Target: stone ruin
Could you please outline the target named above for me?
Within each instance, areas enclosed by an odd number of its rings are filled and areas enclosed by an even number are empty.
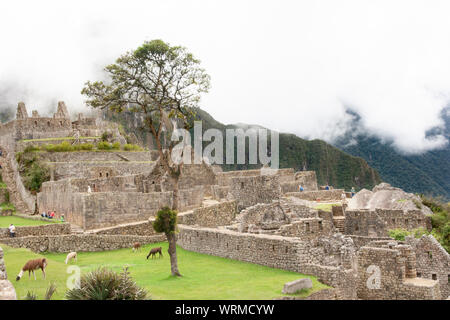
[[[388,238],[388,230],[401,227],[410,230],[419,227],[431,229],[427,208],[418,208],[416,198],[386,184],[379,185],[372,190],[362,190],[350,200],[343,189],[319,190],[315,172],[281,169],[271,175],[266,175],[264,170],[247,170],[223,172],[219,167],[203,163],[198,165],[186,165],[180,180],[180,206],[178,244],[188,250],[254,263],[316,276],[320,281],[334,288],[333,294],[326,296],[341,299],[443,299],[449,295],[448,283],[450,272],[449,255],[431,235],[417,239],[407,239],[403,244]],[[63,152],[43,154],[42,159],[51,167],[51,181],[44,183],[41,191],[34,199],[38,212],[55,211],[58,219],[63,213],[74,230],[78,229],[80,234],[68,234],[66,229],[60,234],[46,235],[44,231],[36,234],[23,230],[23,237],[18,232],[18,238],[0,240],[12,246],[20,246],[39,251],[44,242],[48,251],[86,250],[86,243],[95,243],[94,250],[108,250],[127,246],[138,238],[143,242],[160,241],[153,232],[150,225],[158,209],[172,203],[173,187],[161,167],[158,153],[152,150],[140,152],[111,151],[107,152]],[[16,120],[0,126],[0,147],[8,151],[9,158],[0,157],[0,161],[14,172],[14,153],[24,148],[23,139],[60,138],[74,135],[94,137],[109,129],[123,142],[117,128],[96,118],[87,118],[80,114],[73,122],[64,103],[60,102],[53,118],[42,118],[35,111],[29,119],[24,103],[19,103]],[[383,285],[374,291],[367,286],[371,264],[379,267]],[[26,196],[18,185],[7,185],[22,198]],[[321,203],[334,205],[329,212],[315,208]],[[300,184],[305,190],[299,191]],[[20,185],[20,179],[14,179]]]

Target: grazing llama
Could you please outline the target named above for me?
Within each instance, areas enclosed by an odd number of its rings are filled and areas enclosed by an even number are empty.
[[[133,252],[136,251],[140,250],[141,246],[142,245],[138,242],[137,242],[133,244]]]
[[[73,259],[73,261],[74,259],[76,263],[77,261],[77,252],[72,252],[68,253],[68,254],[65,260],[65,264],[68,264],[69,261]]]
[[[156,247],[158,248],[152,248],[147,256],[147,260],[151,255],[153,257],[151,258],[156,257],[156,254],[159,253],[159,257],[160,257],[164,256],[162,254],[162,248],[160,247]]]
[[[34,277],[36,281],[36,276],[34,271],[38,269],[41,269],[45,280],[46,276],[45,271],[45,269],[47,265],[47,261],[46,258],[38,258],[40,259],[29,260],[24,266],[17,277],[16,276],[16,281],[20,280],[23,275],[24,272],[27,271],[29,272],[29,279],[30,277],[30,273],[32,272],[34,276]]]

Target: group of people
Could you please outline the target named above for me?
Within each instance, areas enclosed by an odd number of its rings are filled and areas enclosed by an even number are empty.
[[[50,219],[54,219],[55,217],[56,216],[54,211],[53,211],[46,213],[45,211],[41,214],[41,218],[42,217]],[[64,222],[65,220],[64,214],[61,214],[60,218],[61,222]]]
[[[46,213],[45,211],[40,215],[45,218],[52,219],[55,217],[55,212],[53,211]]]

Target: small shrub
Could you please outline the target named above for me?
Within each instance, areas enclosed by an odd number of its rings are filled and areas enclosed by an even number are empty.
[[[37,300],[37,296],[35,292],[33,291],[28,291],[26,297],[25,295],[24,300]]]
[[[140,146],[133,144],[125,144],[123,147],[124,150],[127,151],[142,151],[142,148]]]
[[[147,294],[146,290],[137,285],[130,276],[127,267],[119,274],[109,269],[103,267],[85,274],[81,276],[80,283],[80,287],[69,290],[66,294],[66,298],[70,300],[143,300],[146,298]]]
[[[97,143],[97,149],[100,150],[110,150],[112,149],[112,145],[110,143],[103,141]]]
[[[106,131],[102,133],[101,138],[102,142],[107,142],[109,138],[109,136],[108,131],[107,133]]]
[[[46,144],[43,146],[42,147],[45,151],[50,152],[68,152],[75,151],[75,147],[71,145],[68,141],[63,141],[62,143],[58,144]]]
[[[33,145],[27,145],[29,146],[25,147],[24,152],[36,152],[41,150],[39,146]]]
[[[396,229],[392,229],[388,231],[389,236],[394,239],[398,241],[404,241],[406,236],[412,235],[410,234],[412,233],[404,229],[398,228]]]
[[[52,282],[48,288],[47,289],[45,295],[44,300],[51,300],[51,299],[53,295],[56,291],[56,285]]]
[[[112,145],[112,149],[115,150],[120,150],[121,145],[120,144],[119,142],[114,142]]]
[[[19,165],[19,171],[23,181],[25,187],[29,190],[33,192],[37,192],[40,190],[42,183],[50,180],[50,171],[47,165],[41,161],[39,155],[35,153],[18,153],[16,155],[17,161]]]

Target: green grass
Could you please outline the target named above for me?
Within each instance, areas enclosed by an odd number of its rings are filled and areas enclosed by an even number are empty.
[[[101,266],[105,266],[119,272],[124,265],[128,265],[131,275],[138,285],[145,287],[148,291],[152,299],[180,300],[189,299],[225,299],[229,300],[244,299],[270,299],[284,295],[281,293],[284,283],[303,277],[310,277],[313,282],[313,288],[298,294],[298,296],[306,296],[316,291],[329,287],[318,282],[315,277],[303,275],[298,273],[197,253],[177,248],[179,267],[182,277],[178,278],[170,276],[170,263],[167,251],[167,242],[143,246],[140,252],[133,253],[131,249],[124,249],[101,252],[79,252],[77,264],[83,273],[87,272]],[[53,299],[64,299],[68,274],[64,262],[66,254],[60,254],[48,253],[44,255],[49,261],[47,269],[47,279],[44,280],[40,271],[36,273],[37,280],[31,279],[25,274],[23,278],[17,282],[13,280],[27,260],[40,256],[26,249],[11,248],[2,244],[8,276],[17,290],[18,299],[22,299],[26,294],[28,290],[34,290],[40,300],[44,296],[46,288],[53,282],[58,286]],[[146,256],[150,248],[162,245],[164,257],[160,259],[146,260]]]
[[[0,181],[0,189],[4,189],[7,188],[6,182],[5,184],[3,181]]]
[[[37,142],[54,141],[58,141],[71,140],[75,140],[75,137],[63,137],[59,138],[50,138],[32,139],[28,139],[22,140],[19,142]],[[79,140],[98,139],[101,137],[80,137]]]
[[[332,211],[332,207],[337,205],[341,205],[338,203],[320,203],[315,206],[314,209],[319,210],[330,212]]]
[[[38,220],[28,219],[20,217],[14,216],[1,216],[0,219],[0,228],[10,227],[8,226],[13,223],[16,227],[21,226],[32,226],[43,225],[52,223],[56,223],[60,222],[56,220],[54,221],[49,220],[49,221]]]

